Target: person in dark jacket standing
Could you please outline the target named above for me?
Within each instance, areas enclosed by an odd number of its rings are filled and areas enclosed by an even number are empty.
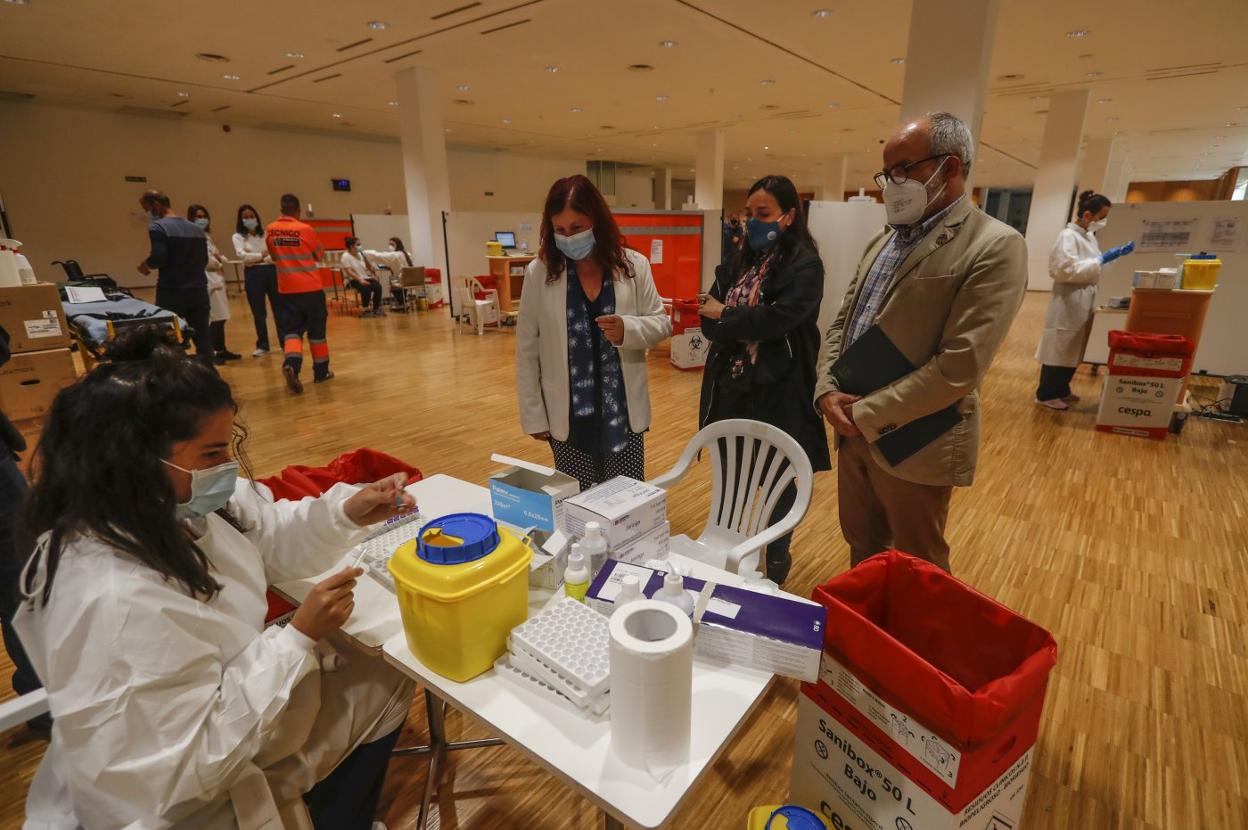
[[[138,271],[147,276],[154,268],[158,271],[155,304],[182,317],[190,326],[197,357],[211,365],[216,360],[210,328],[210,309],[206,268],[208,260],[207,241],[204,231],[195,224],[172,213],[170,197],[158,190],[148,190],[139,200],[150,221],[148,229],[151,248],[149,256],[139,264]]]
[[[823,294],[824,268],[806,224],[802,205],[793,183],[787,177],[771,175],[758,180],[749,191],[747,203],[746,243],[735,257],[717,268],[715,282],[700,308],[703,333],[711,343],[703,378],[700,407],[700,426],[729,418],[745,418],[765,422],[785,431],[804,448],[815,472],[830,470],[829,446],[822,422],[811,407],[820,337],[816,323]],[[791,564],[790,533],[767,547],[766,576],[780,584],[786,578]],[[796,498],[796,486],[789,486],[773,510],[772,523],[785,516]]]

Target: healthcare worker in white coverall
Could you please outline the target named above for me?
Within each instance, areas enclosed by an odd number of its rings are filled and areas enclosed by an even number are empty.
[[[410,704],[413,684],[386,664],[343,641],[337,631],[351,614],[357,569],[346,568],[316,586],[286,627],[264,627],[267,584],[315,575],[333,566],[374,524],[413,507],[399,476],[362,487],[339,484],[320,498],[270,503],[238,471],[239,429],[230,388],[209,366],[172,349],[152,327],[123,334],[108,361],[57,396],[43,431],[24,519],[31,555],[20,583],[24,599],[14,623],[47,690],[54,722],[51,742],[27,796],[27,828],[234,828],[275,830],[302,797],[318,830],[370,828],[391,748]],[[345,667],[326,671],[331,647]]]
[[[1095,234],[1106,226],[1111,204],[1108,197],[1085,190],[1079,197],[1076,221],[1070,222],[1059,234],[1050,253],[1049,270],[1053,282],[1052,295],[1036,357],[1042,365],[1036,396],[1036,403],[1059,412],[1069,409],[1069,403],[1079,400],[1069,386],[1084,352],[1091,327],[1102,266],[1132,252],[1135,246],[1133,241],[1101,253]]]

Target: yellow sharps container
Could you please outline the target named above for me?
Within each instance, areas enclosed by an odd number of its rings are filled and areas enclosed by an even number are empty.
[[[521,540],[486,515],[460,512],[428,522],[418,537],[398,548],[388,567],[394,578],[408,646],[420,661],[439,674],[456,681],[465,681],[487,670],[505,651],[509,631],[527,619],[528,577],[532,551]]]

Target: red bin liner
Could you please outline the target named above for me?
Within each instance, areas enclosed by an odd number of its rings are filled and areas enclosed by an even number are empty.
[[[824,649],[882,697],[961,750],[972,750],[997,736],[1044,693],[1049,672],[1056,663],[1057,645],[1050,633],[927,562],[894,550],[873,557],[814,590],[813,599],[828,608]]]
[[[288,466],[277,476],[258,480],[271,489],[276,500],[296,500],[311,496],[319,496],[337,483],[359,484],[372,482],[399,472],[406,474],[408,485],[422,479],[420,470],[399,459],[382,452],[366,448],[362,448],[341,455],[322,468],[299,465]]]
[[[1108,332],[1108,341],[1110,349],[1126,350],[1136,352],[1147,352],[1183,355],[1190,355],[1194,351],[1192,341],[1188,337],[1181,335],[1149,333],[1115,330]]]

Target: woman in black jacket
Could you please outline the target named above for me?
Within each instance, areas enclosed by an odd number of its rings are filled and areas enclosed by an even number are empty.
[[[736,257],[716,269],[716,280],[700,309],[703,333],[711,342],[701,390],[700,426],[732,417],[763,421],[785,431],[803,447],[815,472],[831,469],[825,426],[812,405],[820,337],[816,323],[823,294],[824,268],[806,224],[802,205],[792,181],[782,176],[766,176],[751,186],[747,201],[746,243]],[[790,533],[767,547],[766,574],[774,582],[783,583],[790,569]],[[796,486],[789,486],[773,510],[772,523],[785,516],[796,498]]]

